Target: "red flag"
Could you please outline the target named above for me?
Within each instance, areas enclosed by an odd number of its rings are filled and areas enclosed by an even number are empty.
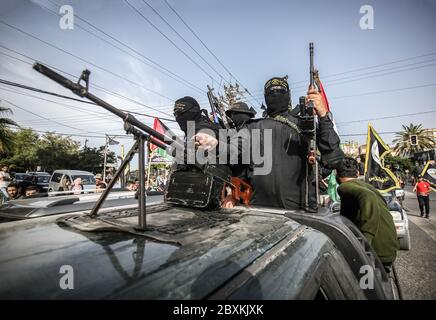
[[[165,135],[166,134],[166,130],[165,127],[166,127],[158,118],[154,118],[153,129],[158,132]],[[150,144],[150,150],[153,151],[159,147],[151,143]],[[158,141],[162,142],[161,140],[155,139]]]
[[[328,111],[330,111],[330,109],[327,97],[325,93],[324,89],[320,80],[318,78],[318,85],[320,92],[322,96],[323,101]]]
[[[317,73],[316,71],[315,80],[322,97],[324,104],[329,112],[331,111],[327,97],[323,86],[319,77],[318,71]],[[333,118],[333,123],[335,132],[338,133],[337,127],[335,122]]]

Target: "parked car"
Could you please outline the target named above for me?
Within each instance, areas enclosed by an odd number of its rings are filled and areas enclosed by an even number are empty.
[[[24,178],[28,176],[28,173],[15,173],[14,177],[13,182],[17,184],[21,183],[24,179]]]
[[[21,182],[18,182],[18,186],[21,188],[22,192],[28,187],[32,185],[37,187],[38,188],[38,192],[42,193],[43,192],[47,192],[51,175],[49,173],[45,172],[29,172],[23,178]]]
[[[91,210],[102,193],[91,193],[89,194],[72,195],[50,196],[46,195],[42,197],[29,198],[25,199],[12,200],[0,206],[0,223],[5,222],[42,217],[50,215],[56,215],[87,210]],[[110,193],[103,204],[102,208],[117,207],[135,204],[138,202],[135,198],[135,192],[131,191],[115,191]]]
[[[55,191],[59,191],[61,184],[62,179],[67,179],[68,185],[72,185],[74,180],[78,178],[82,178],[82,184],[85,190],[94,190],[96,187],[96,183],[94,175],[91,172],[75,170],[57,170],[53,172],[53,173],[49,182],[48,191],[50,192]]]
[[[144,232],[137,228],[137,204],[127,208],[103,209],[98,217],[90,217],[82,212],[0,224],[0,274],[8,274],[8,281],[4,281],[0,287],[0,299],[257,299],[398,299],[394,278],[387,275],[380,261],[360,231],[348,220],[323,208],[316,214],[265,208],[249,208],[239,207],[206,211],[161,203],[147,206],[147,228]],[[74,290],[64,290],[59,286],[61,266],[68,266],[74,270]],[[372,286],[362,286],[362,266],[373,270]]]
[[[386,201],[391,214],[393,218],[397,233],[398,238],[400,243],[400,249],[405,250],[411,250],[411,240],[409,231],[409,227],[408,218],[407,214],[399,200],[397,199],[397,195],[396,191],[390,191],[392,192],[382,193]]]

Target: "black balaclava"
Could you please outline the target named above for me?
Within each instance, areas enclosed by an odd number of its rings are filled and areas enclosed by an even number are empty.
[[[290,93],[289,86],[287,82],[287,76],[283,77],[284,78],[276,77],[272,78],[265,83],[264,90],[264,96],[267,107],[266,111],[269,116],[273,116],[285,111],[289,108],[290,100]]]
[[[244,112],[231,112],[229,115],[231,119],[236,126],[238,128],[242,126],[245,122],[249,121],[252,117],[252,115]]]
[[[197,101],[191,97],[187,96],[177,100],[174,107],[174,115],[178,124],[179,124],[181,130],[186,134],[187,132],[187,121],[198,121],[201,117],[201,112],[200,107]]]

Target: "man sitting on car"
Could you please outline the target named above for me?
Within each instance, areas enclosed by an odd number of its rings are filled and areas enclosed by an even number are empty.
[[[390,268],[396,257],[397,251],[399,247],[395,225],[392,216],[382,195],[371,185],[361,180],[357,179],[359,174],[357,161],[350,157],[345,157],[337,171],[337,178],[340,185],[338,189],[338,193],[341,199],[341,214],[349,219],[356,225],[366,238],[377,254],[385,267],[386,271],[390,273]]]

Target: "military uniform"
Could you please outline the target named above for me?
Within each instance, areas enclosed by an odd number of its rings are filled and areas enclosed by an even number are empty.
[[[290,92],[286,78],[272,78],[265,83],[265,99],[267,106],[265,118],[250,121],[247,125],[248,130],[243,136],[242,131],[236,139],[248,139],[252,140],[250,136],[253,129],[260,129],[260,133],[270,129],[272,133],[272,141],[265,142],[261,137],[261,144],[271,143],[272,153],[272,169],[267,175],[255,175],[253,162],[249,167],[247,177],[253,188],[254,192],[251,202],[253,205],[291,209],[306,209],[312,211],[316,210],[317,204],[314,173],[308,167],[307,163],[308,149],[308,142],[301,131],[300,109],[290,109]],[[340,139],[335,131],[330,117],[319,118],[317,130],[317,146],[322,156],[323,166],[327,168],[334,168],[335,164],[340,163],[343,157],[343,153],[340,148]],[[230,148],[239,148],[239,155],[243,154],[237,142],[230,143]],[[306,207],[306,175],[308,179],[308,207]],[[261,145],[259,150],[264,150],[265,145]]]
[[[307,143],[301,133],[299,125],[299,118],[288,111],[286,111],[264,119],[251,121],[247,126],[249,130],[256,129],[264,130],[269,128],[272,132],[272,169],[270,173],[266,175],[254,175],[253,170],[249,170],[249,180],[253,187],[254,191],[253,197],[251,203],[254,205],[274,207],[289,209],[305,209],[305,184],[307,161]],[[339,138],[333,128],[333,123],[329,118],[324,118],[319,120],[319,125],[317,129],[317,145],[326,168],[343,158],[343,154],[339,147],[340,142]],[[309,172],[309,205],[312,209],[316,208],[317,204],[314,176],[313,172]]]
[[[349,219],[360,229],[376,252],[382,263],[389,265],[395,260],[397,250],[399,250],[399,244],[393,219],[383,197],[378,190],[369,184],[357,179],[342,183],[337,190],[341,198],[341,214]]]

